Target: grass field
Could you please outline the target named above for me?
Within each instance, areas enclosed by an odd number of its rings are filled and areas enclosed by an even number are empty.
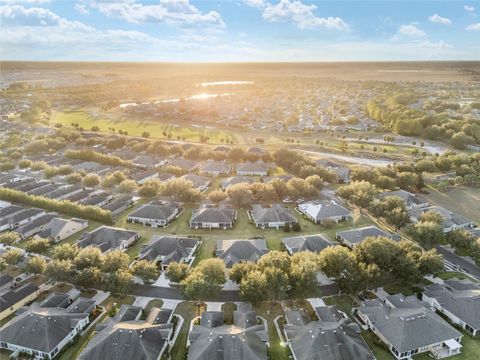
[[[208,136],[210,144],[218,144],[222,143],[221,138],[225,141],[237,143],[238,142],[234,134],[220,129],[212,129],[178,126],[157,122],[140,120],[136,121],[131,119],[127,121],[121,119],[117,114],[112,114],[107,117],[90,113],[85,110],[71,110],[67,111],[57,111],[52,114],[51,120],[51,124],[61,124],[65,127],[70,127],[73,122],[88,132],[94,126],[98,126],[101,132],[112,132],[108,129],[113,127],[116,131],[120,130],[127,131],[129,136],[141,136],[144,131],[149,132],[151,138],[165,138],[164,133],[171,134],[171,140],[180,139],[190,141],[199,141],[201,135]]]
[[[480,224],[480,189],[476,189],[467,187],[459,187],[445,193],[442,193],[430,187],[426,190],[430,193],[420,195],[432,203],[446,208],[463,216],[474,221],[475,223]]]

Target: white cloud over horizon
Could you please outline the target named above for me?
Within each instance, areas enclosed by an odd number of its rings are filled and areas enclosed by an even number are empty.
[[[480,23],[474,23],[476,24],[472,24],[466,27],[466,30],[469,31],[479,31],[480,29]]]
[[[407,25],[401,25],[397,32],[396,37],[403,35],[412,38],[419,38],[427,36],[427,35],[424,31],[420,29],[414,24],[411,24]]]
[[[434,14],[428,18],[430,22],[445,25],[451,25],[452,23],[453,22],[449,19],[441,16],[437,14]]]

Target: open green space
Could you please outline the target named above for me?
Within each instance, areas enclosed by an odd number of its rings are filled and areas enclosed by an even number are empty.
[[[335,305],[339,310],[344,312],[345,313],[349,316],[351,316],[352,310],[353,307],[357,306],[357,305],[352,297],[348,295],[340,295],[336,296],[324,297],[323,300],[327,306],[331,306]]]
[[[426,191],[430,194],[422,194],[421,196],[425,198],[433,204],[444,207],[465,217],[474,221],[475,223],[480,224],[480,189],[476,188],[465,187],[458,187],[444,193],[438,191],[430,187]]]
[[[88,132],[93,126],[97,126],[101,132],[106,132],[111,133],[111,129],[126,131],[131,136],[142,136],[142,132],[149,132],[151,138],[165,138],[164,133],[172,135],[170,139],[174,140],[178,139],[199,142],[201,136],[207,136],[209,139],[209,143],[214,144],[233,141],[236,142],[236,138],[234,134],[220,129],[208,129],[200,127],[188,126],[178,126],[154,121],[127,119],[122,119],[120,114],[110,113],[103,115],[94,113],[90,113],[86,110],[67,110],[63,111],[56,111],[52,114],[50,124],[61,124],[65,127],[72,127],[72,123],[76,124]]]
[[[463,273],[459,272],[443,272],[439,274],[436,276],[443,280],[447,280],[455,278],[461,280],[467,279],[472,281],[475,282],[477,281]]]

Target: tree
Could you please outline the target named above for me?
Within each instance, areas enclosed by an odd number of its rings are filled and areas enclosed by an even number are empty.
[[[439,224],[435,222],[431,221],[420,221],[408,228],[408,232],[413,239],[418,242],[423,246],[427,248],[432,246],[441,242],[444,237],[443,227]]]
[[[133,276],[129,270],[123,269],[110,274],[108,277],[108,287],[110,291],[115,293],[124,294],[128,292],[132,288],[134,284],[134,280]]]
[[[454,148],[459,149],[465,149],[468,144],[472,144],[476,142],[475,141],[471,136],[466,135],[462,132],[458,132],[460,133],[455,133],[451,138],[451,143]]]
[[[78,245],[65,243],[66,244],[61,244],[53,248],[52,257],[57,260],[74,260],[77,255],[79,251]]]
[[[20,240],[20,236],[17,233],[13,232],[7,232],[1,235],[0,236],[0,243],[7,245],[11,245],[15,243]]]
[[[142,132],[142,137],[145,138],[149,138],[150,137],[150,133],[146,131]]]
[[[241,209],[246,208],[250,206],[252,202],[252,193],[249,188],[248,184],[241,183],[230,186],[227,191],[229,197],[234,207]]]
[[[173,263],[170,263],[165,271],[165,275],[170,281],[175,283],[179,283],[187,277],[189,268],[187,263],[171,262]]]
[[[274,251],[270,251],[259,259],[257,263],[259,269],[262,270],[267,267],[273,266],[288,274],[290,270],[291,261],[290,257],[287,252],[275,250]]]
[[[99,185],[100,183],[100,179],[98,175],[94,174],[87,174],[83,179],[83,185],[87,187],[94,187]]]
[[[119,191],[122,193],[127,194],[131,194],[135,191],[137,190],[137,185],[135,181],[128,179],[126,179],[121,182],[119,186]]]
[[[186,297],[192,299],[196,299],[198,300],[216,296],[221,289],[226,280],[225,275],[225,265],[222,259],[212,259],[214,258],[201,261],[197,267],[190,271],[188,276],[181,282]]]
[[[112,273],[122,269],[127,269],[130,261],[129,256],[120,250],[113,250],[103,255],[103,262],[101,266],[102,271],[106,273]]]
[[[61,282],[65,281],[70,280],[71,275],[73,266],[71,260],[54,260],[47,263],[46,273],[45,271],[47,277],[55,281]]]
[[[81,174],[77,172],[76,172],[69,175],[68,175],[66,179],[69,184],[78,184],[82,183],[83,178]]]
[[[103,279],[103,276],[99,268],[94,266],[89,266],[91,267],[86,267],[79,271],[76,276],[76,284],[84,288],[88,288],[95,287],[102,283]]]
[[[162,187],[161,183],[157,180],[155,179],[153,180],[148,180],[140,187],[139,192],[138,192],[141,197],[146,198],[151,198],[157,196],[160,191]]]
[[[151,281],[157,279],[159,275],[158,267],[157,266],[153,261],[141,260],[139,261],[138,261],[132,266],[132,270],[133,274],[141,279],[146,283]]]
[[[6,269],[7,265],[7,264],[3,257],[0,257],[0,271],[4,271]]]
[[[377,193],[377,189],[374,185],[367,181],[353,181],[351,184],[347,185],[340,186],[337,191],[337,194],[341,197],[350,201],[354,204],[363,208],[367,208],[370,203],[373,200]]]
[[[28,241],[27,242],[25,248],[28,252],[32,252],[41,254],[45,254],[49,248],[50,246],[50,242],[46,239],[44,239],[37,237],[36,237]]]
[[[248,273],[242,280],[240,284],[240,294],[245,300],[253,303],[254,304],[263,301],[267,299],[268,283],[266,275],[257,270],[255,270]]]
[[[257,269],[257,268],[256,264],[250,261],[243,261],[241,262],[235,263],[231,268],[229,272],[229,277],[230,279],[238,284],[240,284],[245,276],[246,276],[251,272]]]
[[[317,254],[309,251],[295,253],[291,258],[291,267],[289,275],[293,293],[297,296],[302,297],[305,295],[311,294],[312,290],[316,288],[318,284],[317,279],[317,274],[320,270]]]
[[[32,161],[27,159],[23,159],[19,161],[18,165],[21,169],[25,169],[29,168],[32,165]]]
[[[350,293],[354,293],[361,289],[363,289],[365,285],[364,281],[365,277],[361,267],[359,267],[356,259],[353,253],[345,247],[339,246],[332,246],[320,251],[318,260],[321,270],[329,277],[333,277],[341,290]]]
[[[46,261],[43,257],[39,256],[34,256],[29,259],[26,265],[26,269],[28,273],[39,274],[43,274],[46,270],[47,266],[47,262]]]
[[[215,190],[211,192],[208,195],[209,200],[216,204],[217,204],[223,201],[227,198],[227,194],[224,191],[220,190]]]
[[[434,162],[432,160],[428,160],[424,159],[419,161],[415,164],[416,170],[419,172],[427,172],[432,173],[436,171],[436,167]]]
[[[89,246],[80,250],[77,255],[74,261],[77,270],[82,270],[89,267],[96,267],[101,268],[103,260],[103,256],[101,250],[95,247]]]
[[[2,255],[3,260],[9,265],[16,265],[22,259],[23,255],[22,251],[18,249],[12,249],[5,251]]]

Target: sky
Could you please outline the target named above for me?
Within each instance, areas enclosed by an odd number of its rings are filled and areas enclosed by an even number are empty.
[[[313,61],[385,61],[416,60],[480,60],[480,1],[451,1],[441,0],[419,1],[360,1],[260,0],[205,1],[189,0],[71,0],[0,0],[0,60],[110,61],[226,62]]]

